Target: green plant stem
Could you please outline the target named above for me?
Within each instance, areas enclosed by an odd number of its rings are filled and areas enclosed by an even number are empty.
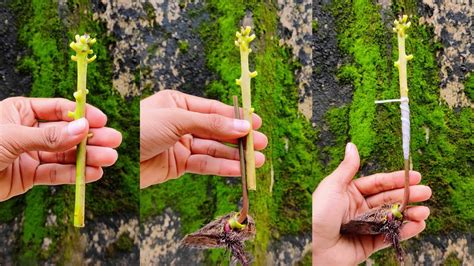
[[[400,95],[402,100],[404,99],[408,100],[407,72],[407,61],[411,60],[414,57],[411,55],[406,56],[405,47],[405,40],[407,36],[405,30],[410,27],[411,22],[407,22],[408,17],[405,15],[394,21],[395,26],[392,30],[397,33],[398,41],[398,45],[399,57],[395,64],[399,71],[399,77]],[[402,214],[407,207],[410,195],[409,184],[409,175],[410,165],[408,155],[409,157],[409,151],[406,151],[406,156],[404,151],[404,174],[405,178],[404,183],[404,195],[402,203],[399,210]],[[408,146],[409,144],[409,119],[408,121],[408,132],[403,132],[403,135],[408,134]],[[409,146],[403,148],[409,150]],[[408,105],[406,105],[407,109],[408,111]],[[403,109],[401,114],[403,115]],[[402,123],[404,123],[402,118]]]
[[[85,117],[86,113],[86,96],[88,93],[87,86],[87,65],[95,60],[96,56],[95,55],[91,58],[87,58],[88,54],[92,54],[94,52],[89,47],[95,43],[95,39],[91,39],[87,34],[80,36],[76,34],[76,42],[71,42],[70,47],[76,51],[76,55],[71,57],[72,60],[77,62],[77,90],[74,94],[74,98],[76,99],[76,108],[74,112],[69,112],[68,115],[76,120]],[[76,176],[75,199],[74,222],[74,227],[84,227],[85,199],[85,179],[86,157],[86,153],[87,137],[77,146],[76,159]]]
[[[250,35],[251,28],[247,26],[246,28],[241,28],[241,31],[236,33],[237,40],[234,43],[240,48],[241,64],[241,78],[236,80],[237,85],[241,86],[242,97],[243,113],[244,119],[248,121],[253,126],[252,114],[254,109],[251,106],[251,78],[256,77],[257,73],[256,71],[250,73],[248,58],[252,50],[249,47],[250,42],[255,39],[255,35]],[[247,179],[247,186],[249,190],[256,190],[255,156],[253,138],[253,130],[250,130],[246,138],[245,158]]]

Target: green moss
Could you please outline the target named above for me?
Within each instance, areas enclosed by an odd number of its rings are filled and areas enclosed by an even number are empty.
[[[308,252],[301,260],[296,263],[296,266],[311,266],[312,264],[312,252]]]
[[[465,85],[464,91],[468,98],[472,101],[474,101],[474,72],[471,72],[467,78],[464,85]]]
[[[150,21],[152,25],[154,23],[152,22],[156,19],[156,15],[155,10],[153,6],[150,2],[146,1],[143,5],[143,9],[145,10],[146,16],[149,22]]]
[[[184,40],[179,40],[178,43],[178,47],[180,52],[183,53],[187,53],[189,49],[189,45],[188,41]]]
[[[128,233],[122,233],[115,243],[115,245],[118,251],[128,253],[130,253],[132,249],[134,246],[133,240]]]
[[[378,88],[385,82],[387,77],[386,70],[387,65],[384,59],[384,51],[380,44],[383,37],[381,34],[384,28],[381,21],[378,8],[373,5],[371,1],[365,0],[349,1],[343,0],[334,3],[332,10],[336,17],[339,43],[339,47],[353,58],[353,63],[347,66],[343,67],[339,75],[342,80],[352,80],[354,88],[353,102],[350,107],[350,113],[349,120],[351,141],[357,145],[362,159],[366,158],[372,153],[374,148],[375,132],[373,129],[374,121],[376,114],[376,108],[374,104]]]
[[[7,223],[11,221],[20,214],[23,209],[24,199],[20,197],[16,197],[4,202],[0,202],[0,223]]]
[[[463,263],[463,261],[458,258],[456,253],[454,252],[449,254],[442,265],[447,266],[455,266],[462,265]]]
[[[312,22],[312,26],[313,34],[316,33],[319,27],[318,21],[317,20],[313,20]]]
[[[330,131],[332,135],[332,139],[331,143],[326,144],[323,148],[324,155],[321,159],[327,163],[325,174],[329,174],[332,170],[336,168],[343,159],[344,157],[346,144],[349,140],[349,106],[343,106],[338,108],[333,108],[327,111],[325,115],[325,120],[327,123]]]

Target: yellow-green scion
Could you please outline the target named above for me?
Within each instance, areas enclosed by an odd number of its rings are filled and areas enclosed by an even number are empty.
[[[85,34],[81,36],[77,35],[75,37],[75,42],[71,42],[70,46],[76,53],[76,55],[71,56],[71,59],[77,63],[77,91],[73,94],[76,101],[76,108],[74,112],[69,111],[68,116],[76,120],[85,117],[86,113],[86,96],[88,92],[86,85],[87,77],[87,65],[96,59],[96,54],[89,58],[87,56],[93,54],[91,47],[97,40]],[[85,197],[85,180],[86,158],[86,151],[87,137],[77,146],[76,159],[76,180],[75,199],[74,222],[74,227],[84,227]]]
[[[399,69],[399,82],[401,99],[406,99],[406,102],[402,103],[401,107],[402,109],[402,123],[404,158],[405,189],[403,201],[399,209],[402,213],[407,207],[410,195],[409,184],[409,172],[410,168],[409,153],[410,131],[408,99],[407,70],[407,62],[413,59],[413,55],[406,55],[405,48],[405,41],[408,36],[405,31],[410,27],[411,23],[408,20],[408,15],[404,15],[394,22],[393,32],[397,33],[399,58],[393,65]]]
[[[394,23],[395,27],[393,29],[394,32],[397,33],[398,41],[399,58],[394,64],[399,70],[399,77],[400,89],[401,97],[408,97],[407,74],[406,65],[407,67],[407,61],[413,60],[413,55],[406,55],[405,50],[405,41],[408,36],[405,32],[410,26],[412,22],[407,22],[408,18],[407,14],[402,16],[399,20],[395,20]]]
[[[236,33],[237,40],[235,41],[235,45],[240,48],[241,64],[241,77],[235,83],[241,87],[242,97],[243,113],[244,119],[248,121],[251,125],[253,124],[252,119],[253,108],[251,106],[251,78],[255,78],[257,75],[257,71],[250,72],[249,67],[249,55],[252,51],[249,45],[255,38],[255,34],[251,34],[251,27],[247,26]],[[249,190],[256,190],[255,156],[253,138],[253,132],[251,129],[246,138],[245,156],[247,180],[247,186]]]

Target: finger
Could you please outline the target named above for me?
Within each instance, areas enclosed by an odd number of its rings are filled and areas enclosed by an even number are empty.
[[[266,148],[268,144],[268,139],[266,135],[261,132],[257,131],[253,131],[254,141],[254,146],[255,150],[262,150]],[[237,144],[237,139],[232,139],[228,140],[223,140],[223,142],[233,144]]]
[[[350,183],[356,174],[359,168],[360,164],[360,159],[357,148],[354,144],[349,142],[346,146],[344,159],[339,165],[327,178],[325,179],[329,181],[333,181],[338,184],[338,188],[342,189]]]
[[[36,169],[34,184],[37,185],[53,185],[70,184],[74,184],[76,177],[76,165],[50,164],[43,164],[38,166],[37,171]],[[101,178],[103,174],[103,170],[99,167],[95,167],[87,166],[85,170],[86,179],[86,183],[94,182]]]
[[[207,99],[199,97],[186,94],[178,91],[172,90],[164,90],[144,100],[154,107],[167,106],[167,103],[161,103],[164,101],[169,101],[170,97],[176,104],[179,108],[194,112],[206,114],[216,114],[231,118],[235,117],[234,107],[223,103],[219,101],[215,100]],[[253,125],[253,129],[257,129],[261,127],[262,123],[262,120],[257,114],[253,113],[252,116]],[[242,108],[240,108],[241,114],[240,116],[243,117],[243,113]]]
[[[116,161],[118,157],[117,151],[111,148],[106,147],[92,146],[86,146],[86,164],[89,166],[101,167],[105,167],[113,165]],[[42,164],[48,163],[69,164],[74,164],[76,161],[76,148],[74,148],[63,152],[39,152],[39,157]]]
[[[393,203],[402,202],[404,194],[404,189],[396,189],[389,191],[383,192],[366,198],[366,201],[370,209],[382,205],[386,203]],[[409,202],[420,202],[428,200],[431,197],[432,193],[431,189],[427,186],[421,185],[414,185],[410,187],[410,195]]]
[[[92,133],[92,135],[88,140],[88,145],[100,146],[113,148],[117,148],[122,142],[122,134],[118,131],[112,128],[104,127],[102,128],[94,128],[90,129],[89,133]]]
[[[99,128],[90,128],[89,132],[92,135],[88,139],[88,144],[96,146],[101,146],[115,148],[121,144],[122,140],[122,134],[118,131],[112,128],[104,127]],[[67,122],[42,122],[38,124],[38,127],[42,128],[54,126],[64,126],[68,124]]]
[[[408,207],[404,213],[404,217],[406,220],[415,221],[421,221],[425,220],[429,217],[430,213],[430,209],[428,207],[424,206],[411,206],[413,207]]]
[[[194,138],[192,142],[191,149],[192,154],[202,154],[211,156],[217,158],[221,158],[233,160],[239,160],[239,149],[227,146],[217,141]]]
[[[209,155],[213,157],[220,158],[235,160],[239,160],[239,149],[234,147],[229,146],[216,141],[200,139],[195,137],[192,143],[191,150],[193,154],[202,154]],[[260,153],[259,151],[255,153]]]
[[[404,171],[396,171],[398,172],[386,173],[382,173],[376,174],[369,176],[361,177],[355,180],[354,179],[354,183],[363,196],[371,195],[379,193],[384,191],[391,190],[404,187]],[[411,171],[409,175],[410,181],[410,185],[414,185],[418,184],[421,180],[421,175],[419,172]]]
[[[73,119],[68,116],[68,112],[75,110],[76,103],[72,101],[66,99],[58,98],[27,98],[34,113],[36,118],[41,120],[54,121],[72,121]],[[97,108],[91,105],[87,104],[86,109],[86,117],[89,121],[91,127],[104,127],[107,121],[107,116],[101,111]]]
[[[186,166],[186,171],[192,173],[206,175],[231,176],[240,176],[240,161],[219,158],[215,158],[207,155],[196,154],[198,155],[191,155],[188,159]],[[259,153],[255,154],[256,167],[258,168],[262,166],[265,160],[264,154]]]
[[[250,125],[247,121],[243,120],[229,118],[221,115],[213,114],[203,114],[195,112],[186,111],[181,109],[155,109],[153,116],[155,120],[161,122],[160,127],[163,127],[168,130],[178,138],[187,134],[191,134],[198,137],[206,139],[221,140],[239,138],[247,135],[250,129]]]
[[[7,125],[2,130],[6,137],[5,141],[6,145],[10,145],[19,154],[26,151],[65,151],[75,146],[83,140],[87,135],[89,129],[89,125],[87,120],[83,118],[72,122],[62,124],[39,127],[30,127],[15,125]]]
[[[400,237],[402,241],[409,239],[417,235],[423,231],[425,229],[426,225],[425,221],[419,221],[415,222],[409,222],[403,225],[402,224],[402,228],[400,232]],[[383,235],[379,235],[374,238],[374,251],[377,251],[390,246],[392,244],[391,243],[384,241],[384,237]]]

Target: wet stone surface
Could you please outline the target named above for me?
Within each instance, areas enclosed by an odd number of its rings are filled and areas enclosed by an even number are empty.
[[[23,73],[18,70],[19,59],[25,54],[26,50],[19,44],[17,35],[18,27],[15,15],[12,10],[8,6],[8,1],[2,1],[0,4],[0,39],[2,40],[0,43],[0,100],[15,95],[26,95],[31,89],[31,76],[26,73]]]
[[[18,216],[12,221],[8,223],[0,223],[0,239],[2,244],[0,246],[0,265],[13,265],[14,259],[13,257],[17,241],[20,237],[20,230],[22,227],[23,220],[23,216]]]
[[[279,21],[278,30],[279,41],[280,45],[284,45],[292,49],[293,57],[299,62],[301,66],[295,73],[296,81],[299,91],[299,102],[298,106],[299,110],[306,118],[311,119],[313,106],[313,92],[310,87],[313,69],[313,51],[311,46],[312,42],[312,0],[279,0],[277,5]]]
[[[179,216],[169,208],[160,215],[146,221],[141,224],[141,248],[140,261],[141,265],[200,265],[204,263],[204,255],[203,251],[179,246],[183,236],[181,232],[181,224]]]
[[[272,262],[272,265],[284,266],[285,265],[294,265],[298,262],[302,260],[308,252],[311,252],[311,234],[308,234],[300,236],[285,236],[281,238],[281,239],[270,244],[269,251],[267,254],[268,262]]]
[[[156,0],[148,1],[112,1],[102,0],[96,2],[94,17],[106,22],[108,33],[117,40],[116,44],[110,48],[114,63],[114,87],[123,95],[139,95],[144,91],[156,91],[166,89],[176,89],[197,95],[203,95],[204,88],[209,82],[212,76],[211,72],[207,69],[203,45],[199,35],[199,28],[202,22],[208,20],[201,1],[160,1]]]
[[[83,262],[87,265],[138,265],[139,255],[139,245],[140,241],[139,236],[139,223],[138,218],[132,216],[128,217],[103,218],[98,218],[93,222],[88,222],[84,231],[81,237],[81,241],[83,241],[85,246],[85,258],[88,258]]]
[[[428,236],[420,238],[414,239],[409,246],[410,248],[409,252],[405,258],[407,265],[434,265],[432,266],[444,265],[446,260],[449,256],[453,256],[463,265],[474,265],[474,238],[472,234],[457,233],[453,233],[448,235]]]
[[[139,69],[140,59],[140,54],[145,48],[141,37],[139,33],[142,27],[141,23],[146,20],[146,14],[142,7],[141,3],[137,1],[119,1],[95,0],[93,3],[93,19],[101,21],[105,23],[108,35],[112,36],[116,41],[108,48],[113,62],[113,86],[122,95],[127,96],[131,96],[139,94],[140,88],[139,80],[135,79],[140,75]]]
[[[451,107],[465,107],[469,106],[474,109],[474,103],[464,93],[464,82],[468,74],[474,71],[474,32],[474,26],[473,22],[474,12],[474,6],[472,1],[438,0],[422,0],[423,4],[421,10],[424,16],[420,19],[420,23],[425,23],[433,27],[436,39],[442,43],[443,48],[437,55],[440,68],[441,89],[440,94],[441,98]]]
[[[338,48],[338,43],[336,30],[335,19],[332,14],[328,11],[328,6],[331,2],[327,0],[317,0],[313,2],[313,19],[316,26],[313,30],[313,64],[314,66],[311,85],[311,89],[313,94],[313,113],[312,122],[317,124],[321,123],[326,112],[330,109],[335,107],[339,107],[352,101],[353,89],[350,84],[343,84],[338,81],[336,77],[339,67],[343,65],[347,60]]]

